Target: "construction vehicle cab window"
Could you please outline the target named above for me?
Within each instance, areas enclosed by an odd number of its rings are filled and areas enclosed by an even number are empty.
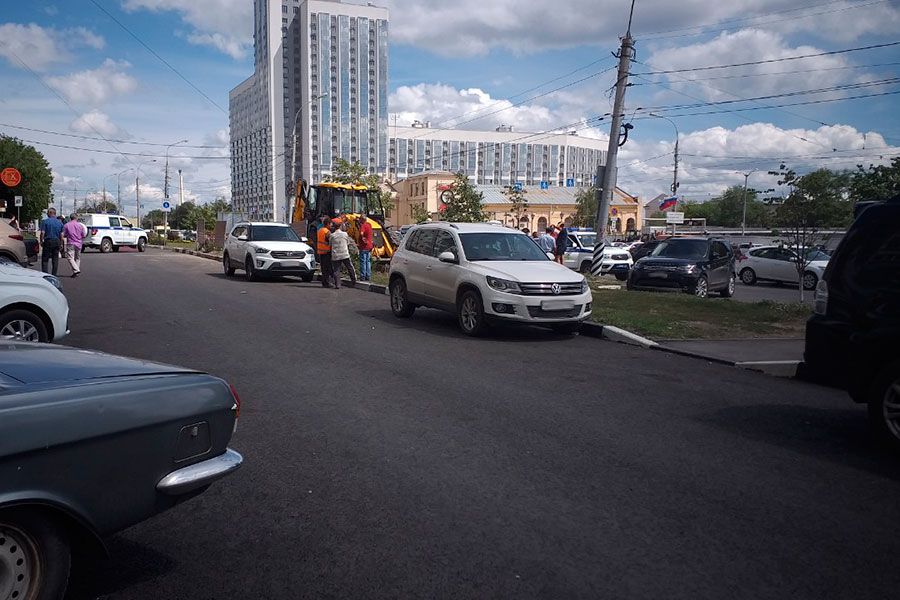
[[[386,233],[385,212],[382,204],[379,190],[373,190],[363,185],[327,182],[305,186],[299,186],[298,193],[292,216],[292,226],[300,231],[310,239],[316,239],[317,230],[316,223],[321,218],[327,216],[347,223],[347,232],[359,246],[360,240],[360,227],[365,219],[372,228],[374,247],[372,251],[372,259],[386,261],[392,257],[395,249],[394,243]]]

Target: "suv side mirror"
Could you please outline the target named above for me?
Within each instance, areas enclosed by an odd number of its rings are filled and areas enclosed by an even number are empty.
[[[237,236],[237,240],[240,241],[246,241],[248,240],[248,236],[246,234],[242,234],[242,235]]]
[[[301,242],[309,244],[309,238],[304,236],[300,238]]]
[[[548,252],[545,253],[549,260],[555,260],[556,257],[555,256],[553,253],[548,251]]]
[[[450,251],[445,251],[439,254],[438,259],[441,262],[453,264],[458,264],[459,261],[454,253]]]

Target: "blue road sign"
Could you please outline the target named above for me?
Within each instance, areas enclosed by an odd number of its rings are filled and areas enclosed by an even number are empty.
[[[549,182],[545,181],[541,181],[540,184],[540,189],[544,190],[549,189]]]
[[[171,209],[171,205],[169,201],[163,201],[162,204],[162,210],[165,212],[169,212]]]
[[[516,191],[522,191],[523,187],[521,182],[516,182],[514,185],[515,192]]]
[[[567,178],[566,181],[566,187],[574,187],[575,185],[575,179],[573,178]]]

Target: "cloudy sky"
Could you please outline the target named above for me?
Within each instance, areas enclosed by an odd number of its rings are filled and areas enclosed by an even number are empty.
[[[821,166],[840,168],[886,161],[900,153],[899,78],[900,6],[899,0],[637,0],[633,28],[637,52],[626,100],[627,118],[635,127],[620,154],[619,186],[647,198],[666,191],[671,181],[675,127],[680,131],[680,195],[702,201],[729,185],[744,182],[741,173],[756,170],[749,183],[760,190],[777,186],[765,172],[784,161],[803,172]],[[147,209],[158,207],[162,192],[166,145],[188,139],[170,150],[170,171],[183,170],[187,197],[204,201],[229,193],[227,149],[227,92],[252,72],[252,1],[246,0],[32,0],[5,7],[0,23],[0,131],[34,143],[52,162],[57,197],[66,209],[76,188],[79,200],[106,187],[114,192],[119,181],[128,212],[134,212],[134,169],[143,163],[141,190]],[[576,129],[581,135],[606,138],[615,51],[627,20],[628,0],[382,0],[391,9],[390,110],[402,125],[421,118],[440,126],[491,129],[504,122],[523,132]]]

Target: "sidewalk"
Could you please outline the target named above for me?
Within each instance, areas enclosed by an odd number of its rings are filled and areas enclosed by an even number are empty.
[[[805,342],[803,338],[747,338],[743,339],[717,340],[660,340],[658,349],[759,371],[774,375],[793,377],[796,373],[797,365],[802,361]]]

